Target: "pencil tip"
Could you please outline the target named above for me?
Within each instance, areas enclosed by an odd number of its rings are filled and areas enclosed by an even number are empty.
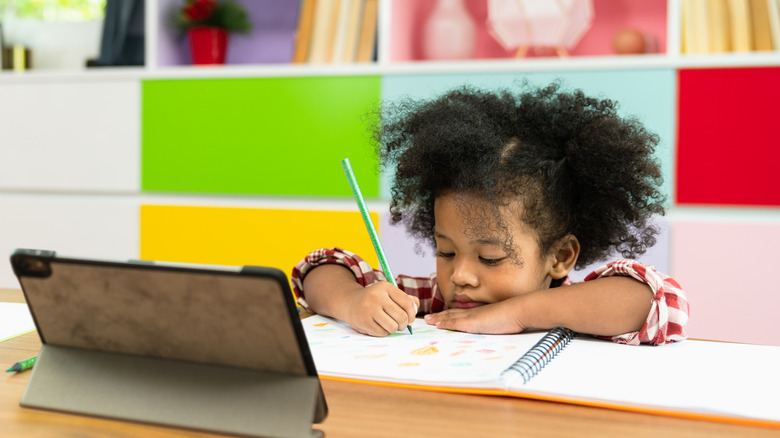
[[[409,324],[407,327],[407,328],[410,334],[413,334],[412,328]]]

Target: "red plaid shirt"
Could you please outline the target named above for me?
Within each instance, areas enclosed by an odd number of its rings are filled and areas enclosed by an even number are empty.
[[[629,276],[649,286],[654,292],[650,312],[641,330],[610,337],[601,337],[615,342],[636,345],[641,343],[662,344],[684,340],[687,336],[685,330],[689,311],[688,302],[684,292],[675,280],[657,271],[652,267],[633,260],[622,259],[604,265],[588,275],[584,281],[613,276]],[[384,273],[374,269],[359,256],[340,248],[322,248],[312,252],[294,267],[291,278],[294,292],[300,305],[309,310],[304,298],[303,279],[310,270],[317,266],[330,263],[343,265],[352,271],[359,283],[364,286],[386,280]],[[420,302],[418,316],[439,312],[448,308],[442,297],[435,273],[428,277],[414,277],[399,275],[396,280],[399,288],[408,294],[419,298]],[[573,284],[568,277],[560,287]]]

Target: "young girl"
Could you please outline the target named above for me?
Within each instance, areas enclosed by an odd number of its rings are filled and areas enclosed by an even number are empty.
[[[664,213],[660,169],[652,154],[659,140],[635,119],[618,117],[615,102],[587,97],[581,91],[567,92],[554,84],[540,89],[493,92],[469,88],[456,89],[434,100],[400,103],[382,110],[382,126],[374,131],[381,164],[396,168],[390,207],[393,223],[402,222],[413,236],[429,241],[436,250],[436,273],[425,279],[399,275],[397,289],[356,254],[337,248],[315,250],[294,267],[292,278],[295,293],[307,310],[343,320],[362,333],[381,337],[405,328],[415,316],[425,315],[427,323],[445,329],[477,333],[504,334],[559,326],[628,344],[661,344],[684,339],[689,305],[679,285],[671,278],[631,259],[654,244],[657,230],[648,223],[653,216]],[[626,258],[611,262],[587,276],[582,283],[574,284],[567,278],[570,271],[600,260],[617,251]]]

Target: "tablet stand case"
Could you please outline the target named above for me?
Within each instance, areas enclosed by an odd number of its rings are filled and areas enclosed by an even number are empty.
[[[23,406],[65,411],[151,423],[253,436],[282,437],[311,437],[314,410],[319,390],[319,383],[316,377],[282,375],[183,362],[140,357],[53,346],[43,346],[21,401]]]
[[[322,435],[310,426],[323,420],[328,410],[285,275],[272,268],[247,267],[228,272],[199,268],[162,266],[147,262],[108,262],[61,258],[48,251],[41,259],[31,249],[12,254],[12,262],[44,343],[20,403],[24,406],[225,433],[269,437],[308,437]],[[43,264],[42,272],[29,267]]]

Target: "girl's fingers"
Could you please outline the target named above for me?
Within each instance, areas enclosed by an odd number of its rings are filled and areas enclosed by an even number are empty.
[[[394,318],[399,324],[399,330],[403,330],[415,319],[418,308],[417,303],[419,300],[415,297],[413,297],[398,289],[394,289],[389,295],[393,301],[405,314],[405,320],[398,318]],[[395,314],[390,314],[395,317]]]
[[[386,336],[390,334],[394,333],[398,331],[398,323],[395,318],[394,318],[386,312],[379,312],[374,316],[373,320],[376,325],[375,332],[376,330],[375,336]]]
[[[384,308],[385,313],[392,319],[395,324],[395,329],[391,332],[394,333],[399,330],[405,330],[410,322],[409,314],[407,310],[401,307],[395,302],[391,302],[389,305]]]

